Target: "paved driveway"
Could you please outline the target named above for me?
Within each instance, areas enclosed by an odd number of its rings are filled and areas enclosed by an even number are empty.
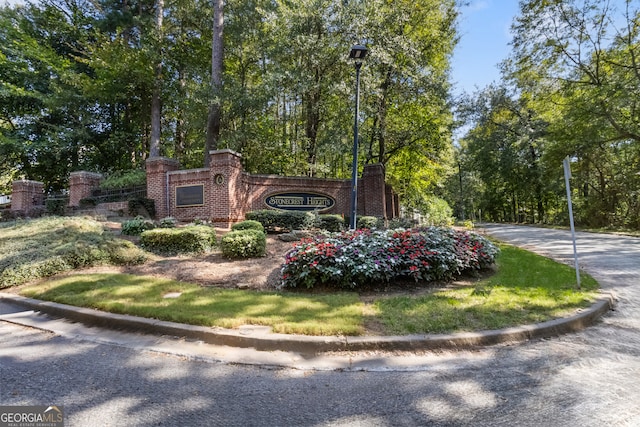
[[[640,238],[615,235],[578,232],[576,236],[579,266],[597,279],[605,291],[613,293],[618,301],[616,313],[608,318],[606,323],[631,328],[640,335]],[[501,240],[550,257],[573,266],[574,261],[571,235],[570,231],[545,229],[530,227],[488,224],[481,226],[481,230]]]
[[[640,298],[640,241],[636,239],[582,233],[577,237],[582,266],[618,297],[617,309],[597,324],[579,333],[511,345],[494,346],[472,351],[449,351],[408,356],[379,354],[375,370],[353,371],[278,368],[214,363],[204,357],[177,357],[162,351],[150,351],[132,345],[104,343],[104,332],[92,327],[99,340],[73,336],[59,336],[0,322],[0,404],[63,404],[68,414],[68,425],[135,426],[215,425],[228,426],[539,426],[563,427],[640,426],[640,327],[638,305]],[[572,249],[568,232],[532,228],[486,225],[489,234],[571,262]]]

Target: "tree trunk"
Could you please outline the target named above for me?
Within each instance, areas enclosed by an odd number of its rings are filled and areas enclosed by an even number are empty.
[[[175,158],[179,161],[181,161],[186,149],[186,122],[184,109],[180,109],[177,114],[175,137]],[[184,70],[182,68],[179,72],[179,80],[180,96],[184,98],[186,95],[186,79]]]
[[[316,70],[315,81],[316,85],[303,98],[305,102],[305,134],[308,144],[306,149],[307,153],[308,175],[312,177],[315,175],[317,150],[317,138],[320,119],[319,106],[320,102],[319,85],[319,74]]]
[[[222,79],[223,57],[223,38],[224,16],[224,0],[214,0],[213,32],[212,45],[212,70],[211,77],[212,101],[209,108],[204,156],[204,167],[208,167],[210,158],[209,151],[217,149],[220,132],[221,114],[221,99]]]
[[[150,157],[160,157],[161,122],[161,97],[162,75],[162,55],[161,51],[162,39],[162,30],[164,7],[164,0],[157,0],[156,9],[156,27],[157,47],[159,51],[157,62],[155,65],[155,77],[154,86],[152,94],[151,110],[151,125],[150,148]]]
[[[385,164],[386,150],[387,119],[388,105],[388,94],[391,83],[391,70],[389,66],[385,74],[385,78],[381,85],[381,98],[378,107],[378,119],[379,125],[377,131],[378,142],[379,146],[377,159],[378,163]]]

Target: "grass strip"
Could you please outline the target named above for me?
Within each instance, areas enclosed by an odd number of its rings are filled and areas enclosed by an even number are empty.
[[[375,302],[375,312],[389,334],[426,333],[444,333],[495,329],[541,322],[567,316],[592,304],[598,298],[597,281],[587,274],[581,273],[581,290],[576,289],[575,269],[519,248],[503,244],[497,260],[498,272],[489,278],[478,281],[472,286],[439,290],[428,295],[413,298],[407,297],[381,298]]]
[[[465,286],[436,289],[431,293],[420,296],[380,297],[370,305],[362,302],[357,293],[308,294],[235,290],[208,288],[193,284],[158,278],[118,274],[93,274],[62,277],[22,288],[21,294],[29,297],[112,312],[198,325],[232,328],[247,324],[272,326],[274,332],[313,335],[362,335],[368,321],[384,326],[384,334],[448,333],[452,332],[493,329],[545,321],[569,315],[593,303],[597,297],[597,281],[584,273],[582,277],[582,290],[575,289],[575,274],[572,268],[532,253],[507,245],[501,245],[501,253],[498,257],[498,272],[490,277]]]
[[[260,292],[212,288],[160,278],[122,274],[86,274],[63,277],[21,289],[21,295],[77,306],[93,308],[114,313],[125,314],[189,324],[233,328],[246,324],[271,326],[275,332],[314,335],[358,335],[363,332],[362,305],[356,293],[340,293],[320,295],[300,295],[272,292]]]

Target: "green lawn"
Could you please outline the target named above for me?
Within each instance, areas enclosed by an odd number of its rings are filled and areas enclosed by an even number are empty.
[[[316,335],[360,335],[365,333],[365,324],[371,321],[384,326],[386,334],[443,333],[501,328],[544,321],[572,314],[594,302],[598,295],[596,281],[586,274],[582,274],[582,289],[576,289],[574,269],[532,253],[503,244],[497,260],[498,272],[489,278],[468,285],[438,290],[423,296],[381,297],[371,303],[363,303],[356,292],[311,294],[214,289],[186,283],[148,277],[117,274],[74,275],[50,280],[22,288],[21,294],[30,297],[113,312],[191,324],[232,328],[247,324],[272,326],[274,332]],[[173,298],[164,298],[169,294],[181,294]]]

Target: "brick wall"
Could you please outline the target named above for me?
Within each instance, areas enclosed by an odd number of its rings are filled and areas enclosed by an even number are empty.
[[[246,194],[249,196],[246,204],[248,210],[269,209],[264,200],[271,194],[282,192],[311,192],[324,194],[332,197],[335,201],[335,205],[330,209],[322,212],[324,213],[348,215],[350,211],[351,181],[347,180],[312,178],[300,177],[284,177],[272,175],[245,175]]]
[[[375,164],[371,165],[366,165],[363,171],[362,182],[362,186],[359,186],[358,197],[359,195],[358,208],[358,213],[362,212],[362,214],[372,216],[387,218],[392,216],[387,214],[386,197],[386,191],[384,167],[380,164]]]
[[[246,174],[243,171],[241,163],[241,156],[230,149],[211,151],[210,172],[212,185],[214,189],[212,203],[210,207],[211,211],[210,217],[213,222],[222,226],[228,226],[244,219],[244,215],[247,210],[246,205],[249,195],[249,190],[243,178]]]
[[[241,156],[230,149],[212,151],[209,169],[178,170],[178,162],[164,158],[155,158],[147,160],[147,196],[155,200],[158,219],[171,215],[181,221],[191,221],[195,219],[204,219],[209,220],[220,226],[228,227],[232,224],[243,220],[247,211],[270,208],[265,204],[265,199],[272,194],[284,192],[318,193],[332,197],[336,204],[330,209],[322,212],[350,216],[351,180],[328,179],[301,177],[286,177],[271,175],[251,175],[244,172],[241,163]],[[358,215],[369,215],[387,218],[395,217],[397,208],[394,204],[397,200],[390,187],[384,183],[384,168],[380,164],[365,166],[362,178],[358,179]],[[183,186],[202,186],[202,204],[189,206],[177,206],[176,201],[176,189]]]
[[[210,207],[213,203],[214,193],[210,180],[210,176],[209,169],[196,169],[190,170],[172,171],[168,172],[169,182],[169,211],[164,215],[157,214],[158,218],[170,216],[182,221],[191,221],[197,219],[207,220],[210,219]],[[202,204],[196,204],[188,206],[177,206],[177,187],[199,186],[201,184],[203,192]]]
[[[322,212],[349,217],[351,210],[351,179],[328,179],[301,177],[286,177],[274,175],[251,175],[243,171],[240,155],[230,149],[212,151],[209,168],[179,170],[179,163],[175,160],[161,157],[149,158],[146,163],[147,185],[147,197],[155,200],[156,214],[157,219],[171,216],[180,221],[209,220],[220,226],[227,227],[244,219],[247,211],[269,209],[265,202],[268,196],[278,193],[316,193],[334,198],[335,203],[331,208]],[[362,178],[358,179],[358,199],[357,214],[381,217],[390,219],[399,216],[398,196],[384,180],[384,169],[381,164],[365,165]],[[80,199],[90,196],[93,189],[98,187],[103,177],[99,174],[84,172],[72,172],[70,179],[70,206],[78,206]],[[33,202],[33,192],[42,194],[42,184],[31,181],[17,181],[14,185],[12,209],[21,209]],[[177,188],[201,186],[202,200],[197,203],[177,203]],[[180,191],[182,197],[189,188],[184,188]]]
[[[146,162],[147,188],[147,197],[155,201],[156,217],[161,218],[169,216],[170,208],[169,203],[170,199],[167,184],[168,176],[169,172],[179,169],[179,163],[175,160],[162,157],[149,158]]]

